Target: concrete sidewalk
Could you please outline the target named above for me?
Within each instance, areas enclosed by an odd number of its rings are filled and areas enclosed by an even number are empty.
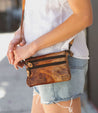
[[[16,70],[12,65],[10,65],[6,56],[7,51],[8,47],[8,45],[11,39],[13,38],[14,34],[15,33],[6,33],[4,34],[0,34],[0,113],[30,113],[32,101],[32,94],[33,96],[32,88],[29,88],[26,84],[26,73],[25,69],[21,69],[17,71]]]
[[[33,95],[32,88],[29,88],[26,84],[26,71],[23,67],[23,69],[20,69],[16,71],[14,67],[11,65],[10,65],[6,56],[6,52],[7,52],[8,45],[13,36],[13,32],[12,34],[1,34],[0,37],[0,113],[30,113]],[[82,102],[82,113],[97,113],[97,112],[94,108],[87,100],[86,96],[84,95],[85,96],[81,98]]]
[[[26,84],[26,71],[23,69],[22,71],[21,69],[17,71],[15,69],[13,66],[9,65],[7,58],[5,57],[0,63],[0,113],[30,113],[31,106],[32,102],[32,94],[33,96],[32,88],[29,88]]]

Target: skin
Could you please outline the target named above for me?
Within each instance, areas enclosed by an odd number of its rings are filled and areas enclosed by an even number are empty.
[[[91,4],[90,0],[68,0],[70,6],[73,11],[73,13],[68,19],[58,26],[51,31],[47,33],[35,40],[29,44],[28,45],[26,44],[23,46],[17,47],[16,45],[15,49],[11,49],[13,50],[12,54],[9,50],[14,47],[10,45],[8,50],[8,54],[7,55],[10,63],[14,65],[16,69],[18,69],[19,63],[22,60],[28,58],[33,55],[38,51],[44,48],[46,48],[62,41],[68,40],[70,38],[81,31],[82,30],[92,25],[93,21],[93,17]],[[33,98],[35,98],[33,104],[35,107],[36,108],[38,107],[38,109],[36,109],[35,110],[33,106],[32,109],[31,113],[64,113],[69,113],[68,110],[63,109],[54,104],[50,104],[50,105],[43,104],[41,105],[39,101],[39,103],[36,107],[35,103],[36,97]],[[81,113],[81,109],[80,98],[76,98],[75,100],[74,98],[74,102],[72,106],[74,109],[74,113]],[[67,101],[59,102],[60,104],[65,105],[69,105],[70,101],[71,100]],[[42,112],[39,111],[41,110]]]

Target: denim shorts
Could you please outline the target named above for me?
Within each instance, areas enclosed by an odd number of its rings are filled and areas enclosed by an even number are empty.
[[[33,86],[33,91],[38,93],[40,95],[41,99],[41,103],[43,104],[47,104],[58,103],[56,102],[71,100],[72,97],[73,99],[79,97],[83,94],[84,90],[85,80],[86,74],[87,76],[88,64],[88,59],[81,59],[69,56],[68,55],[69,66],[71,74],[71,80],[62,82],[47,84],[35,86]]]

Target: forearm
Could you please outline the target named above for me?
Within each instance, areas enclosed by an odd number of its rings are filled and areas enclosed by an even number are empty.
[[[61,24],[51,31],[40,37],[34,41],[33,41],[31,45],[35,44],[37,49],[37,51],[41,49],[46,48],[62,41],[68,40],[70,38],[79,32],[87,27],[92,24],[88,18],[86,17],[76,16],[78,15],[74,14],[72,15],[65,21]]]

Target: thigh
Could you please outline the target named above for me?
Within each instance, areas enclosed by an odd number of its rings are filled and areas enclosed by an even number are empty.
[[[36,91],[35,93],[34,91],[32,104],[31,113],[45,113],[42,105],[40,101],[40,97],[38,93]]]
[[[47,105],[48,104],[42,104],[44,109],[45,113],[81,113],[81,104],[80,97],[74,99],[73,100],[63,101],[62,101],[55,104],[51,104]]]

